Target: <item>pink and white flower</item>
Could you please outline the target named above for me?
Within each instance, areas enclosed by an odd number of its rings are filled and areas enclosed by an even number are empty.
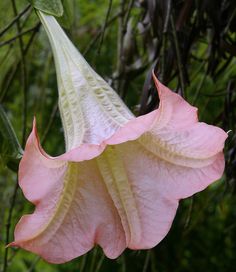
[[[160,99],[159,108],[151,113],[136,118],[124,104],[115,92],[88,64],[66,36],[54,17],[37,12],[48,34],[53,51],[57,72],[60,111],[64,128],[67,153],[57,157],[48,156],[40,146],[35,124],[27,142],[24,155],[19,168],[19,183],[26,198],[36,206],[34,213],[22,217],[15,230],[15,241],[11,244],[36,253],[51,263],[63,263],[88,252],[97,244],[101,246],[106,256],[110,258],[117,258],[125,248],[136,249],[146,249],[154,247],[166,236],[172,224],[180,199],[186,198],[202,190],[221,177],[224,169],[224,158],[222,152],[227,135],[224,131],[217,127],[198,122],[197,109],[188,104],[184,99],[163,85],[153,76]]]

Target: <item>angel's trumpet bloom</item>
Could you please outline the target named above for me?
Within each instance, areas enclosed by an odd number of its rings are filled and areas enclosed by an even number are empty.
[[[196,108],[191,106],[182,98],[163,85],[153,76],[159,94],[160,102],[158,109],[146,115],[136,118],[130,112],[112,89],[92,69],[74,47],[53,17],[40,13],[40,17],[47,31],[53,50],[57,70],[60,107],[66,138],[67,152],[61,156],[52,158],[43,151],[38,140],[35,123],[26,145],[25,153],[20,164],[19,183],[27,199],[37,206],[34,213],[22,217],[15,230],[15,240],[12,244],[37,253],[49,262],[60,263],[68,261],[89,251],[96,243],[102,247],[107,257],[112,258],[119,256],[126,247],[133,249],[145,249],[152,248],[162,240],[170,229],[180,199],[188,197],[202,190],[221,177],[224,167],[224,159],[222,151],[227,134],[219,128],[198,122]]]

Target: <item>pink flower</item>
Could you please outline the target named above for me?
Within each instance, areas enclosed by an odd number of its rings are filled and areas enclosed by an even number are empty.
[[[34,213],[22,217],[15,230],[15,240],[11,245],[18,246],[38,254],[48,261],[54,263],[63,263],[88,252],[96,244],[100,245],[108,258],[117,258],[125,248],[138,249],[146,249],[154,247],[163,239],[170,229],[180,199],[188,197],[204,189],[210,184],[221,177],[224,169],[224,159],[222,151],[227,134],[219,128],[198,121],[196,108],[191,106],[181,97],[162,85],[153,74],[153,77],[159,94],[160,104],[158,109],[146,115],[135,118],[108,84],[96,74],[74,47],[54,18],[39,12],[39,16],[45,27],[53,49],[57,71],[60,109],[65,133],[67,152],[59,157],[51,157],[42,150],[37,135],[35,121],[32,133],[28,139],[19,172],[19,183],[26,198],[36,206]]]

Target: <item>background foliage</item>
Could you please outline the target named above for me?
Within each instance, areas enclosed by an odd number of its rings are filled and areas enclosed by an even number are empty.
[[[134,272],[223,271],[235,271],[236,263],[236,140],[235,132],[236,124],[236,6],[235,0],[126,0],[70,0],[63,0],[64,15],[58,19],[65,28],[68,34],[93,67],[115,88],[136,115],[147,113],[158,106],[158,98],[151,79],[151,72],[154,68],[162,82],[181,94],[192,104],[199,108],[199,118],[211,124],[217,125],[230,132],[225,150],[226,160],[226,169],[224,177],[204,191],[189,199],[181,201],[179,209],[171,230],[165,239],[155,249],[144,251],[134,251],[128,250],[117,260],[106,259],[99,248],[69,263],[60,266],[48,264],[33,254],[17,249],[6,249],[4,245],[13,240],[13,228],[23,213],[32,211],[33,207],[27,203],[17,185],[16,171],[21,151],[19,144],[6,146],[7,130],[1,122],[0,135],[0,266],[2,271],[51,272],[61,271],[106,272]],[[38,128],[43,147],[52,155],[61,154],[64,150],[63,132],[57,106],[57,90],[55,70],[51,51],[48,40],[33,9],[27,1],[1,0],[0,5],[0,103],[9,119],[22,147],[31,129],[33,116],[37,118]]]

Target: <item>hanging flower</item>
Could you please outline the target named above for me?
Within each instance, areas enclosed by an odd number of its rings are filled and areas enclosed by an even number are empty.
[[[37,12],[48,34],[53,50],[57,72],[60,111],[64,127],[67,152],[59,157],[51,157],[42,150],[37,134],[35,122],[27,143],[19,172],[19,183],[26,198],[36,206],[34,213],[22,217],[15,230],[15,240],[11,245],[18,246],[38,254],[48,261],[54,263],[63,263],[88,252],[96,244],[100,245],[108,258],[117,258],[126,248],[135,249],[146,249],[154,247],[163,239],[170,229],[180,199],[188,197],[202,190],[221,177],[224,169],[224,159],[222,151],[227,134],[219,128],[198,121],[196,108],[191,106],[181,97],[162,85],[153,74],[160,101],[159,108],[149,114],[136,118],[131,113],[117,95],[105,81],[95,73],[72,44],[56,21],[54,17]]]

